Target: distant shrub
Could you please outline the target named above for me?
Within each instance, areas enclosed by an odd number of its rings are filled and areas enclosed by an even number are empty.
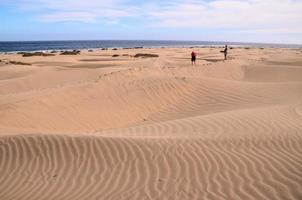
[[[41,52],[36,52],[32,53],[28,52],[23,52],[22,51],[23,57],[39,56],[54,56],[54,54],[47,53]],[[22,52],[19,53],[20,55],[21,53]]]
[[[27,63],[15,61],[9,61],[10,64],[21,65],[32,65],[29,63]]]
[[[141,53],[136,54],[134,57],[137,58],[141,58],[139,57],[143,58],[158,57],[160,56],[156,54]]]
[[[80,54],[80,51],[78,50],[74,50],[72,51],[64,51],[59,55],[76,55]]]

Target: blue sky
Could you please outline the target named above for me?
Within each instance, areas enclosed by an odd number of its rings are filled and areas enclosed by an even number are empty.
[[[37,40],[112,39],[178,40],[227,41],[279,43],[291,43],[302,44],[302,0],[181,0],[170,0],[164,1],[156,0],[150,1],[134,0],[14,0],[0,0],[0,41],[31,40]]]

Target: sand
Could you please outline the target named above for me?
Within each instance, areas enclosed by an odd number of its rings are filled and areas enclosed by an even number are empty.
[[[298,49],[252,49],[236,48],[231,50],[228,61],[222,61],[223,56],[218,48],[194,48],[198,53],[197,66],[192,66],[189,58],[192,48],[161,48],[157,49],[126,49],[88,52],[82,50],[81,55],[41,57],[24,57],[14,54],[0,54],[0,200],[59,200],[128,199],[215,200],[302,200],[302,51]],[[135,53],[149,53],[158,54],[159,58],[134,58]],[[31,65],[9,64],[9,61],[23,62]],[[121,55],[117,57],[111,57],[115,54]]]

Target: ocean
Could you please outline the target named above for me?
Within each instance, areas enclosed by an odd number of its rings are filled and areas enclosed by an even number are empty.
[[[0,52],[7,52],[30,51],[38,51],[61,50],[69,50],[78,49],[76,50],[84,49],[107,48],[122,48],[145,47],[145,48],[152,47],[178,47],[201,46],[221,46],[226,44],[232,46],[239,46],[262,47],[267,47],[290,48],[301,48],[302,45],[273,44],[250,43],[228,42],[197,41],[175,41],[153,40],[88,40],[86,41],[82,40],[77,41],[25,41],[3,42],[0,41]]]

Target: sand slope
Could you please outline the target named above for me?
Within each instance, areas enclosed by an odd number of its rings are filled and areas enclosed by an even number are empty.
[[[15,60],[33,64],[28,66],[0,64],[0,200],[38,199],[198,199],[273,200],[302,199],[302,54],[299,50],[271,49],[235,49],[231,51],[230,60],[223,63],[219,49],[203,48],[199,49],[198,62],[197,66],[191,66],[187,57],[191,49],[167,49],[154,49],[83,52],[81,56],[66,56],[22,58],[18,55],[1,55],[0,60]],[[160,58],[134,58],[130,56],[140,52],[160,54]],[[112,58],[112,54],[129,55]]]

